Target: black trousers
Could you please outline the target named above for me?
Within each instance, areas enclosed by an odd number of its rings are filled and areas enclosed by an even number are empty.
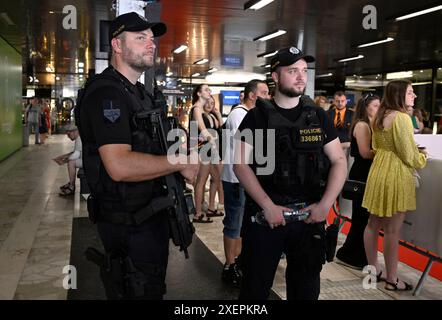
[[[158,213],[139,226],[134,226],[118,225],[107,222],[97,222],[97,226],[99,234],[107,254],[118,256],[129,257],[132,261],[134,266],[144,275],[146,282],[144,286],[144,295],[135,298],[138,299],[152,299],[156,300],[161,299],[165,293],[165,279],[168,259],[169,241],[169,227],[167,215],[164,213]],[[105,286],[108,299],[118,299],[115,295],[115,291],[119,284],[114,281],[116,279],[105,279],[102,273],[102,279]],[[134,298],[126,295],[122,299]]]
[[[287,263],[286,274],[287,300],[317,300],[320,292],[320,272],[325,261],[325,223],[309,224],[302,222],[295,222],[274,229],[251,222],[248,214],[243,223],[242,235],[243,243],[241,258],[241,267],[243,276],[239,298],[241,300],[263,300],[268,298],[279,261],[282,253],[286,254]]]

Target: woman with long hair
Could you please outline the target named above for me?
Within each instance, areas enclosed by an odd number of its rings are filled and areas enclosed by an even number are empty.
[[[386,270],[385,289],[393,291],[400,290],[412,290],[413,286],[401,280],[397,277],[398,255],[398,245],[401,227],[407,211],[416,209],[416,189],[413,173],[416,168],[423,168],[426,164],[426,152],[418,150],[413,137],[413,127],[406,109],[414,104],[415,96],[410,81],[396,80],[387,83],[381,105],[374,122],[372,144],[376,154],[369,172],[362,205],[371,213],[364,235],[364,242],[368,263],[376,268],[377,280],[382,280],[381,276],[382,272],[379,267],[377,259],[379,230],[382,228],[384,232],[384,255]]]
[[[214,134],[216,127],[215,118],[211,114],[211,106],[210,102],[211,98],[211,91],[207,84],[201,84],[196,86],[193,92],[192,99],[193,106],[190,111],[189,121],[196,121],[198,128],[198,137],[190,137],[190,139],[198,139],[198,148],[200,152],[206,150],[205,146],[209,143],[214,144],[216,140],[216,134]],[[208,216],[205,220],[202,208],[202,204],[204,200],[204,195],[205,185],[210,172],[213,178],[220,180],[220,176],[217,169],[211,173],[211,163],[204,158],[203,161],[200,165],[196,183],[194,189],[195,207],[196,212],[192,222],[199,223],[209,223],[213,222]],[[207,154],[210,159],[212,154],[212,147]],[[189,132],[192,132],[191,127],[189,123]]]
[[[210,171],[210,176],[209,203],[207,212],[207,216],[210,217],[223,216],[224,214],[220,211],[224,209],[224,194],[222,185],[221,180],[221,176],[223,164],[220,158],[219,161],[220,162],[211,164]],[[216,109],[214,96],[211,96],[208,107],[210,114],[214,121],[216,130],[218,135],[218,141],[221,139],[222,135],[221,129],[222,131],[223,120],[220,111]],[[218,203],[215,207],[215,201],[216,193],[218,193]],[[220,148],[220,144],[218,143],[216,148]]]
[[[358,102],[353,117],[350,129],[351,144],[350,147],[350,154],[355,158],[349,174],[349,179],[366,182],[374,154],[371,143],[372,134],[371,129],[373,122],[380,105],[380,97],[371,93],[366,93]],[[362,199],[352,200],[352,220],[350,229],[344,244],[336,253],[336,257],[345,264],[360,270],[367,265],[367,260],[364,245],[364,232],[369,216],[368,211],[362,207]]]

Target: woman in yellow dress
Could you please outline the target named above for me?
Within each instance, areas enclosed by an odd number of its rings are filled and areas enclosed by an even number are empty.
[[[384,232],[384,256],[387,275],[386,279],[381,277],[382,269],[377,275],[377,280],[386,280],[385,290],[411,290],[412,286],[404,281],[400,281],[397,276],[398,254],[398,244],[401,228],[407,211],[416,209],[416,195],[413,171],[418,168],[423,168],[426,163],[426,152],[418,150],[413,137],[413,126],[407,111],[407,106],[413,106],[415,97],[410,81],[396,80],[388,83],[378,112],[373,127],[372,143],[375,154],[374,160],[369,172],[362,205],[371,213],[364,234],[364,242],[368,263],[380,271],[377,259],[378,243],[378,235],[381,228]]]

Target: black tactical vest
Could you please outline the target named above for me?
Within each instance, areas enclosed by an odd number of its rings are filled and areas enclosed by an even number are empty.
[[[268,129],[275,129],[275,169],[272,175],[258,175],[257,177],[266,192],[276,204],[285,204],[290,203],[294,200],[313,202],[319,201],[325,188],[330,165],[328,158],[323,151],[325,136],[314,103],[307,97],[302,97],[299,106],[302,110],[300,115],[295,122],[290,121],[277,111],[272,102],[259,99],[256,105],[264,114],[267,120]]]
[[[87,82],[84,88],[79,91],[75,113],[78,126],[83,145],[83,166],[87,181],[91,189],[91,193],[99,203],[102,210],[106,212],[134,212],[148,205],[152,198],[161,194],[154,190],[162,190],[160,180],[154,180],[138,182],[116,182],[108,175],[99,155],[97,146],[94,141],[94,137],[86,136],[84,126],[94,126],[87,117],[86,111],[88,95],[100,87],[111,86],[121,91],[123,89],[129,102],[131,116],[132,150],[138,152],[153,154],[160,154],[160,146],[152,140],[151,132],[139,126],[135,120],[137,113],[165,106],[165,100],[161,93],[155,89],[155,98],[148,94],[141,83],[137,83],[138,88],[142,94],[142,98],[134,91],[134,87],[130,87],[111,66],[100,74],[93,77]],[[91,134],[91,130],[86,131]]]

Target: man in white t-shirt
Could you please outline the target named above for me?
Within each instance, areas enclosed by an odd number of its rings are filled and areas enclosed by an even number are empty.
[[[75,146],[73,151],[69,153],[61,155],[53,159],[56,163],[60,165],[67,164],[69,178],[69,182],[64,185],[60,187],[61,192],[59,194],[63,196],[75,195],[75,190],[76,168],[82,168],[82,144],[78,129],[75,125],[69,125],[67,128],[66,133],[70,140],[75,141]]]
[[[239,287],[241,280],[241,274],[236,259],[239,255],[241,251],[241,240],[240,233],[243,217],[245,198],[244,191],[233,171],[234,153],[233,154],[235,140],[233,138],[235,133],[247,112],[251,109],[255,107],[257,96],[269,100],[269,90],[265,81],[257,80],[252,80],[246,84],[244,92],[244,102],[232,108],[230,113],[226,120],[226,130],[228,134],[229,143],[224,166],[221,177],[224,191],[224,199],[225,217],[223,221],[224,227],[223,231],[224,237],[224,249],[226,257],[226,262],[222,274],[222,279],[226,282]]]

